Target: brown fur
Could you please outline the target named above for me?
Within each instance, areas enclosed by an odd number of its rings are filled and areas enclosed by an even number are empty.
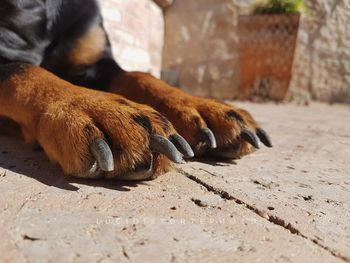
[[[150,119],[154,132],[167,137],[176,132],[169,122],[167,132],[162,127],[163,123],[157,118],[154,110],[147,106],[134,103],[116,95],[75,86],[36,66],[28,66],[25,70],[12,76],[8,79],[1,82],[0,87],[0,115],[15,121],[20,127],[26,142],[38,141],[52,161],[59,163],[66,174],[77,174],[85,172],[91,167],[93,160],[89,148],[90,143],[97,138],[103,138],[105,133],[109,138],[114,157],[116,170],[105,176],[112,177],[125,172],[132,170],[149,161],[152,155],[149,149],[148,141],[149,135],[147,130],[132,120],[134,116],[141,114],[146,116]],[[169,169],[170,162],[162,155],[154,154],[155,174],[159,174]],[[127,103],[119,103],[123,100]]]

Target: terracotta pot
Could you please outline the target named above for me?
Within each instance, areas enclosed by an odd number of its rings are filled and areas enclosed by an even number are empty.
[[[252,15],[239,17],[240,57],[240,99],[267,100],[274,100],[279,101],[285,99],[292,74],[292,67],[300,17],[299,13],[290,15]]]

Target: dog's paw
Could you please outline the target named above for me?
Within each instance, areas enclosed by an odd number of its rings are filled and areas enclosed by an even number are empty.
[[[147,106],[137,104],[116,95],[93,91],[84,89],[84,92],[77,92],[49,104],[47,108],[38,121],[36,138],[49,157],[54,161],[59,163],[65,173],[84,178],[113,178],[125,180],[141,180],[154,177],[168,170],[172,162],[179,163],[183,162],[183,156],[192,158],[193,152],[188,144],[175,130],[170,122],[158,112]]]
[[[261,142],[268,147],[272,147],[272,142],[268,135],[258,124],[253,118],[250,113],[235,106],[209,99],[200,98],[187,95],[183,95],[182,97],[180,93],[172,98],[178,102],[174,103],[168,103],[168,105],[172,104],[171,109],[164,111],[174,125],[177,131],[189,142],[193,149],[196,156],[210,156],[228,159],[235,159],[248,154],[259,148]]]
[[[267,147],[272,147],[272,142],[268,134],[261,128],[248,111],[234,106],[207,99],[199,99],[195,104],[198,112],[208,128],[204,128],[199,134],[202,142],[206,142],[208,153],[213,156],[230,159],[239,158],[252,152],[256,149],[260,148],[260,141]],[[197,153],[203,151],[202,148],[207,149],[202,143],[197,143],[195,148]],[[212,139],[213,136],[216,139]]]

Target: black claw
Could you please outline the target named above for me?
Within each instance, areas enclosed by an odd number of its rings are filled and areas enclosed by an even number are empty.
[[[182,163],[184,162],[182,156],[182,155],[171,142],[167,139],[159,135],[151,135],[150,138],[150,147],[152,151],[157,152],[163,154],[169,158],[172,161],[176,163]]]
[[[260,148],[259,143],[259,138],[251,131],[247,129],[243,129],[240,135],[242,139],[246,141],[256,148],[258,149]]]
[[[200,140],[206,142],[210,148],[216,148],[217,146],[216,140],[214,135],[212,131],[208,128],[202,128],[200,132]]]
[[[100,169],[103,171],[109,172],[114,170],[114,164],[113,155],[111,150],[109,146],[104,139],[95,139],[90,146],[91,151],[97,162]]]
[[[260,128],[258,128],[256,133],[259,138],[264,145],[268,147],[272,147],[272,142],[269,135],[266,132],[266,131]]]
[[[186,158],[190,158],[194,157],[194,153],[191,147],[187,142],[181,135],[177,134],[174,134],[170,136],[169,139],[175,146]]]

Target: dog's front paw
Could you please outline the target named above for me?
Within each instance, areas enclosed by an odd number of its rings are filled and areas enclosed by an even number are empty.
[[[218,157],[232,159],[239,158],[252,152],[256,149],[260,148],[260,141],[267,147],[272,147],[272,143],[268,134],[257,123],[249,112],[235,106],[207,99],[197,99],[195,101],[196,108],[202,119],[208,128],[202,129],[196,137],[197,139],[195,151],[200,153],[204,151],[210,155]],[[216,140],[216,144],[211,142]]]
[[[178,134],[167,118],[148,106],[135,103],[117,95],[75,86],[57,77],[43,69],[32,65],[20,63],[13,63],[0,67],[0,71],[4,73],[0,82],[0,114],[19,125],[23,136],[27,142],[37,141],[51,159],[59,164],[65,173],[86,178],[95,178],[102,177],[129,180],[139,180],[151,178],[168,170],[172,162],[179,163],[183,161],[183,157],[193,157],[193,151],[187,142]]]
[[[77,88],[76,92],[49,104],[47,110],[41,115],[37,128],[37,140],[51,159],[59,163],[65,173],[86,178],[97,178],[102,177],[129,180],[141,180],[151,178],[168,170],[171,162],[179,163],[183,161],[183,156],[192,157],[193,153],[190,147],[182,137],[178,135],[169,121],[159,113],[147,106],[137,104],[116,95],[82,89],[85,92],[77,92],[81,90]]]
[[[162,112],[169,118],[179,133],[189,142],[193,149],[196,156],[211,156],[228,159],[234,159],[250,153],[260,147],[260,141],[268,147],[272,147],[272,143],[267,133],[264,131],[247,111],[231,105],[213,100],[190,96],[181,92],[176,92],[177,96],[170,97]]]

